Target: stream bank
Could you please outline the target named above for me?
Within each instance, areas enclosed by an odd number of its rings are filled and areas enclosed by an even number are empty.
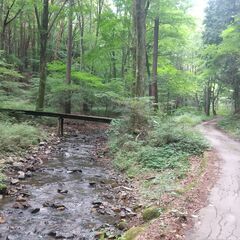
[[[0,229],[0,239],[22,239],[26,240],[51,239],[97,239],[104,236],[108,239],[116,239],[128,226],[128,221],[138,215],[133,211],[137,205],[137,201],[134,195],[134,190],[130,183],[117,173],[113,171],[108,161],[104,160],[106,137],[106,133],[107,126],[103,124],[88,124],[84,123],[80,125],[76,124],[68,125],[67,129],[68,135],[60,142],[56,141],[52,146],[48,146],[47,143],[40,143],[39,147],[46,153],[44,161],[35,154],[28,156],[20,162],[7,162],[9,177],[12,186],[8,190],[8,195],[4,196],[0,203],[0,216],[1,220]],[[35,168],[33,162],[38,162]]]

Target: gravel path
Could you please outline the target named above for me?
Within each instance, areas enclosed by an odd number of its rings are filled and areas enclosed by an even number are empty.
[[[195,224],[194,229],[187,235],[186,240],[240,240],[240,143],[232,139],[225,134],[215,128],[216,123],[215,121],[206,122],[201,126],[201,130],[209,141],[218,154],[221,161],[219,179],[209,195],[209,204],[199,212],[199,217]]]

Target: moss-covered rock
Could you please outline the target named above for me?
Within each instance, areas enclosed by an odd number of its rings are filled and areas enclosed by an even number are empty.
[[[7,187],[5,183],[2,183],[0,180],[0,194],[5,194],[7,190]]]
[[[124,234],[122,239],[125,240],[135,240],[140,234],[141,233],[144,231],[144,227],[133,227],[131,228]]]
[[[119,230],[124,230],[128,229],[128,225],[127,222],[122,220],[122,221],[119,222],[117,226]]]
[[[159,208],[155,207],[151,207],[144,209],[142,213],[143,220],[146,222],[159,217],[160,215],[160,213]]]

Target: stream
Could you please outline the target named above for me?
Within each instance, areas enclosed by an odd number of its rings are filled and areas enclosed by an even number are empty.
[[[120,220],[122,214],[133,214],[129,208],[121,209],[121,205],[116,207],[117,204],[121,204],[115,196],[111,196],[111,188],[118,180],[116,176],[109,170],[105,168],[98,163],[94,156],[98,137],[102,137],[103,133],[99,131],[90,136],[83,134],[79,134],[67,137],[58,145],[57,149],[52,156],[39,170],[34,173],[32,177],[21,181],[25,187],[23,193],[19,196],[17,201],[7,196],[0,201],[0,213],[4,215],[6,219],[5,223],[0,225],[0,239],[8,240],[69,239],[87,240],[96,239],[97,232],[100,233],[102,228],[109,230],[109,239],[114,239],[120,232],[115,226]],[[19,206],[15,204],[24,204]],[[114,201],[116,203],[113,208]]]

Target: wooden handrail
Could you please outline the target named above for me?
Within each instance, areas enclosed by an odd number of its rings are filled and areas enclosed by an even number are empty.
[[[63,136],[63,119],[71,119],[89,121],[106,123],[110,124],[113,119],[112,118],[93,116],[84,115],[68,114],[62,113],[48,112],[34,111],[28,110],[24,110],[10,109],[0,108],[0,112],[15,113],[23,114],[26,115],[37,116],[42,117],[40,116],[49,117],[55,117],[59,119],[59,126],[58,131],[59,135]]]
[[[27,115],[38,116],[55,117],[60,118],[58,117],[69,119],[76,119],[81,120],[98,122],[109,123],[113,120],[112,118],[93,116],[83,115],[69,114],[50,112],[46,112],[36,111],[26,110],[8,109],[0,108],[0,112],[10,112],[23,114]]]

